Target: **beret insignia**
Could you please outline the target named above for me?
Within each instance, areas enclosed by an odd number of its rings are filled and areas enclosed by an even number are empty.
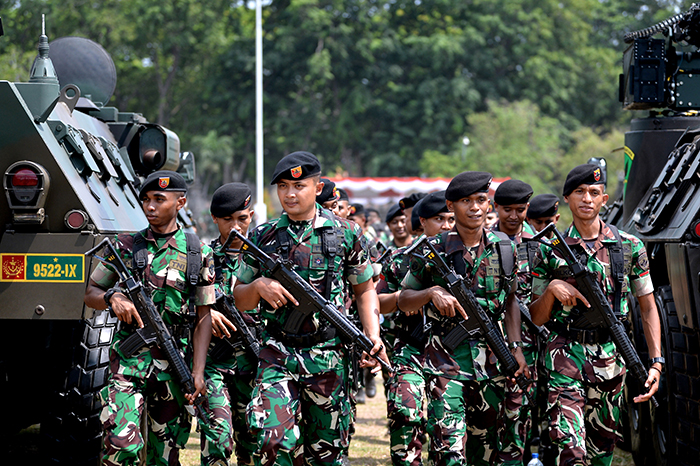
[[[168,177],[160,177],[159,180],[159,186],[163,189],[167,188],[169,184],[170,180],[170,178]]]
[[[296,166],[298,167],[293,167],[291,170],[291,176],[294,178],[298,178],[301,176],[302,172],[302,167],[300,166]]]
[[[600,181],[601,176],[601,172],[600,168],[598,168],[593,171],[595,181]]]

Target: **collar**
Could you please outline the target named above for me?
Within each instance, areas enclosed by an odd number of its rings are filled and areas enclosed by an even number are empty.
[[[167,240],[163,247],[170,247],[179,251],[186,254],[186,241],[184,233],[180,225],[178,223],[178,227],[174,234]],[[142,234],[147,242],[151,242],[157,247],[157,242],[150,227],[145,230],[145,234]]]
[[[453,229],[446,233],[441,234],[444,239],[444,246],[445,254],[450,255],[457,251],[466,251],[466,249],[457,230],[455,225]],[[478,249],[480,251],[489,247],[493,242],[487,233],[486,229],[482,229],[482,235]],[[498,241],[499,238],[495,237]]]
[[[333,226],[333,221],[330,215],[332,213],[318,204],[317,202],[314,217],[312,220],[313,229],[332,228]],[[278,221],[274,229],[280,229],[289,227],[290,221],[288,214],[284,211]]]
[[[616,243],[617,241],[610,228],[603,221],[599,219],[600,225],[599,234],[593,246],[593,252],[598,251],[605,244]],[[571,246],[578,245],[587,250],[589,249],[573,223],[572,223],[564,234],[566,243]]]

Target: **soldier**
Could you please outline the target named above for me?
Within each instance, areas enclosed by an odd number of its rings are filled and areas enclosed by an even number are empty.
[[[491,200],[489,203],[489,207],[486,215],[485,224],[486,229],[491,229],[498,221],[498,213],[495,208],[493,201]]]
[[[412,315],[419,313],[425,305],[432,303],[442,317],[430,315],[438,321],[432,323],[431,335],[425,350],[425,369],[428,376],[428,430],[431,436],[430,462],[437,465],[489,464],[495,457],[497,446],[496,424],[499,416],[503,416],[504,378],[499,370],[496,358],[483,336],[479,335],[464,340],[451,352],[443,344],[443,338],[466,314],[455,297],[445,290],[442,278],[432,273],[432,267],[412,258],[411,270],[404,278],[398,304],[405,313]],[[515,249],[511,242],[485,230],[484,222],[489,203],[487,195],[492,176],[484,172],[465,172],[456,176],[450,183],[445,194],[448,209],[455,214],[455,227],[431,240],[438,251],[471,286],[479,303],[494,321],[500,321],[505,308],[505,326],[514,356],[519,365],[516,375],[530,375],[520,346],[513,343],[520,341],[520,315],[514,292],[515,270],[506,271],[502,268],[504,254],[512,255],[511,262],[515,263]]]
[[[527,212],[527,221],[534,230],[537,233],[546,227],[549,223],[553,223],[556,225],[560,217],[558,212],[559,198],[553,194],[546,193],[535,196],[530,201],[530,205]]]
[[[530,308],[536,325],[546,324],[551,331],[544,355],[544,365],[549,374],[549,389],[547,409],[551,439],[559,449],[558,462],[563,465],[586,464],[609,465],[612,461],[615,444],[621,435],[619,421],[623,400],[625,365],[606,328],[576,328],[574,320],[589,307],[588,301],[577,289],[566,262],[553,253],[552,249],[542,246],[538,252],[539,261],[533,269],[533,302]],[[599,216],[600,209],[608,201],[598,165],[586,164],[575,167],[567,176],[563,190],[564,200],[569,204],[573,217],[573,223],[564,234],[566,242],[595,274],[615,313],[621,316],[628,315],[627,295],[630,291],[638,300],[649,353],[652,362],[645,385],[649,391],[634,398],[635,403],[647,401],[656,392],[664,361],[661,357],[659,317],[655,303],[646,250],[638,238],[603,223]]]
[[[500,184],[494,194],[495,209],[498,213],[498,220],[492,229],[506,234],[516,245],[518,252],[518,264],[516,296],[523,306],[529,305],[531,294],[531,278],[529,266],[529,252],[536,248],[523,240],[532,237],[535,233],[525,220],[529,207],[529,200],[533,193],[532,187],[523,181],[512,179]],[[522,404],[525,396],[516,384],[506,380],[505,416],[500,420],[504,423],[500,426],[501,444],[498,455],[503,464],[512,465],[523,465],[526,441],[532,426],[532,411],[535,407]],[[532,377],[533,382],[537,381],[537,360],[538,350],[537,329],[532,327],[521,314],[521,347]],[[534,383],[528,388],[534,398],[536,391],[536,384]]]
[[[103,264],[98,265],[91,277],[85,294],[85,303],[95,309],[105,309],[108,305],[124,326],[115,337],[110,352],[110,373],[107,385],[99,392],[104,409],[101,414],[104,431],[104,465],[130,465],[138,463],[139,454],[145,443],[140,430],[144,408],[148,411],[148,445],[146,451],[147,464],[178,465],[179,448],[184,448],[189,436],[190,420],[183,409],[186,397],[190,403],[205,390],[204,372],[207,350],[211,335],[210,305],[214,303],[214,265],[211,249],[198,240],[193,245],[177,223],[177,212],[186,205],[186,183],[178,173],[167,171],[157,171],[148,176],[138,194],[150,227],[138,233],[117,235],[117,250],[127,266],[132,265],[136,276],[141,279],[174,337],[186,348],[189,343],[193,346],[192,370],[196,393],[184,395],[168,369],[168,362],[159,348],[144,346],[139,352],[128,358],[121,352],[120,345],[131,333],[135,326],[142,328],[144,324],[134,305],[120,289],[114,287],[118,278],[115,272]],[[196,263],[199,279],[195,286],[188,279],[188,254],[192,250],[202,256]],[[194,324],[194,332],[190,339],[190,324]]]
[[[213,309],[211,313],[213,338],[210,347],[205,373],[207,380],[207,394],[210,412],[210,421],[206,424],[199,420],[202,437],[201,465],[227,465],[233,450],[233,440],[235,440],[236,465],[253,465],[257,444],[256,440],[246,425],[246,408],[251,399],[257,370],[257,358],[243,347],[240,336],[235,336],[236,326],[220,312]],[[212,198],[210,209],[213,222],[217,225],[220,235],[210,245],[214,252],[217,287],[222,294],[231,295],[236,280],[235,273],[238,267],[238,254],[221,250],[232,228],[245,236],[254,214],[251,205],[252,192],[248,186],[242,183],[228,183],[217,189]],[[254,332],[259,325],[256,310],[241,314],[248,327]],[[233,240],[228,249],[240,250],[241,240]],[[221,339],[231,338],[234,345]]]
[[[342,450],[347,446],[351,409],[348,393],[348,354],[334,328],[324,323],[317,312],[313,312],[303,323],[300,334],[293,335],[285,332],[282,325],[292,313],[297,312],[298,301],[278,282],[268,277],[253,260],[246,258],[240,261],[234,295],[239,309],[252,309],[261,303],[261,315],[265,320],[257,381],[247,416],[250,428],[256,431],[261,464],[308,464],[341,465]],[[343,312],[348,285],[352,286],[364,331],[374,344],[372,352],[387,360],[379,337],[378,302],[372,279],[373,272],[360,228],[315,204],[315,198],[324,189],[320,179],[321,168],[316,156],[307,152],[296,152],[281,158],[272,177],[284,212],[281,217],[256,228],[251,235],[250,240],[274,257],[291,261],[298,273]],[[362,363],[377,372],[381,367],[364,357]]]
[[[339,215],[340,210],[339,209],[340,194],[334,182],[326,178],[321,178],[321,180],[324,184],[321,194],[316,197],[316,202],[326,209],[331,210],[334,214]]]
[[[409,220],[412,219],[412,212],[414,207],[420,199],[426,196],[426,193],[414,193],[410,195],[403,198],[399,201],[399,204],[404,213]],[[419,236],[419,232],[415,231],[411,222],[407,223],[408,233],[415,237]]]
[[[410,245],[413,239],[412,235],[409,233],[407,225],[407,216],[402,210],[399,204],[394,204],[389,210],[385,218],[386,223],[392,236],[392,240],[388,247],[393,250]]]
[[[426,383],[424,368],[425,356],[424,350],[428,335],[425,331],[425,316],[420,314],[405,315],[399,307],[400,284],[408,272],[409,257],[404,254],[406,246],[393,253],[391,262],[383,269],[383,277],[378,286],[382,313],[396,312],[397,335],[392,350],[392,359],[396,372],[390,377],[387,401],[392,462],[394,465],[415,466],[422,464],[422,448],[426,441],[426,421],[423,414]],[[427,236],[435,236],[454,227],[454,213],[448,211],[444,191],[431,193],[423,198],[414,206],[414,210],[420,218]]]
[[[338,211],[336,215],[341,218],[347,218],[349,214],[350,210],[349,196],[345,190],[341,188],[338,188],[339,197],[338,204]]]

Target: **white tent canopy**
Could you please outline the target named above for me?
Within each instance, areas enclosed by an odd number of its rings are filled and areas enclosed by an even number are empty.
[[[446,189],[452,179],[448,178],[393,177],[347,177],[345,178],[330,178],[338,187],[346,190],[352,203],[361,203],[367,206],[371,205],[378,206],[397,202],[402,198],[416,192],[432,192]],[[508,178],[492,180],[489,195],[492,196],[499,184]]]

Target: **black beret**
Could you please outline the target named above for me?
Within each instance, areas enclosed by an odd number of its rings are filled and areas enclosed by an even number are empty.
[[[316,198],[316,203],[322,204],[326,202],[334,200],[339,199],[340,195],[336,186],[334,182],[326,178],[322,178],[319,180],[325,184],[322,191]]]
[[[454,202],[478,192],[488,192],[489,187],[492,179],[492,174],[485,172],[474,172],[470,171],[461,173],[454,177],[447,187],[445,194],[446,199]]]
[[[185,180],[179,173],[164,170],[151,173],[145,180],[141,186],[139,192],[139,199],[149,191],[182,192],[187,193],[187,186]]]
[[[238,211],[246,209],[251,206],[252,195],[252,191],[246,184],[237,182],[228,183],[218,188],[213,194],[210,209],[212,215],[220,218],[228,216]]]
[[[434,192],[427,195],[414,207],[414,211],[417,211],[418,216],[422,218],[431,218],[443,212],[447,212],[448,210],[445,200],[445,190],[442,191]]]
[[[424,197],[428,194],[426,193],[422,193],[414,193],[406,197],[402,198],[399,202],[401,209],[405,209],[413,207]]]
[[[352,204],[351,203],[349,216],[358,215],[365,215],[365,209],[363,204],[355,203],[356,204]]]
[[[601,168],[597,165],[593,164],[584,164],[576,167],[569,172],[566,179],[563,190],[563,196],[568,196],[575,189],[582,184],[591,185],[604,183],[604,179]]]
[[[416,206],[415,205],[411,213],[411,229],[415,231],[420,229],[422,226],[419,215],[418,214]],[[419,202],[420,204],[420,199]]]
[[[557,195],[546,193],[548,194],[541,194],[534,197],[530,200],[530,204],[528,208],[527,215],[528,218],[534,219],[550,217],[554,216],[558,212],[559,199]]]
[[[504,181],[504,182],[499,185],[494,194],[494,202],[502,206],[507,206],[517,204],[523,204],[527,203],[533,193],[532,187],[528,184],[520,180],[514,179]]]
[[[342,200],[349,201],[349,197],[347,193],[344,189],[340,188],[337,188],[339,195],[339,200]]]
[[[385,218],[385,223],[388,223],[396,217],[403,215],[402,209],[398,203],[391,206]]]
[[[280,179],[297,180],[301,180],[321,173],[321,166],[316,156],[308,152],[302,151],[298,151],[287,155],[280,160],[277,164],[270,184],[276,184]]]

